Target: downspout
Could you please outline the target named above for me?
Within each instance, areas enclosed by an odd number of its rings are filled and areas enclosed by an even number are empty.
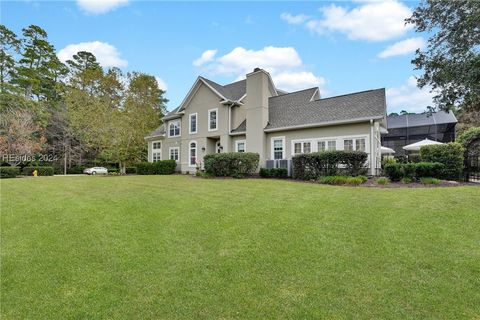
[[[375,160],[376,158],[374,142],[374,124],[373,119],[370,119],[370,159],[371,175],[376,175],[376,170],[375,166],[376,162]]]

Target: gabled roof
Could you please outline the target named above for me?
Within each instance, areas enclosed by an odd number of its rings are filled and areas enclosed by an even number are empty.
[[[411,127],[433,125],[438,124],[442,124],[457,123],[457,120],[453,112],[439,111],[440,112],[431,113],[415,114],[403,115],[387,116],[387,128],[390,129]]]
[[[146,139],[161,136],[165,135],[166,131],[165,129],[165,125],[163,124],[156,129],[150,133],[144,138]]]
[[[239,126],[231,131],[231,133],[245,133],[246,131],[246,118]]]
[[[272,131],[289,128],[315,126],[383,118],[386,112],[385,93],[385,88],[377,89],[322,99],[306,99],[313,97],[315,88],[269,98],[269,122],[265,129],[267,131]]]

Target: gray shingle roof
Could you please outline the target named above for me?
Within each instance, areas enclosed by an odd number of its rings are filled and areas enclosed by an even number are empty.
[[[428,114],[429,113],[407,115],[391,116],[387,116],[387,128],[390,129],[399,128],[420,126],[453,123],[457,123],[457,120],[455,116],[452,112],[439,111],[439,112]]]
[[[223,86],[211,80],[201,77],[201,78],[211,86],[222,95],[226,98],[232,100],[232,101],[236,101],[242,97],[246,92],[246,80],[243,80],[228,84]]]
[[[147,135],[146,138],[151,137],[160,136],[165,134],[165,125],[163,124],[156,129]]]
[[[377,89],[311,101],[307,100],[308,94],[313,95],[315,88],[305,90],[275,97],[269,98],[269,123],[265,129],[274,129],[308,125],[320,125],[335,122],[352,121],[350,120],[369,118],[380,118],[384,116],[386,112],[385,95],[385,88]]]
[[[232,130],[232,133],[241,133],[246,132],[246,118],[238,127]]]

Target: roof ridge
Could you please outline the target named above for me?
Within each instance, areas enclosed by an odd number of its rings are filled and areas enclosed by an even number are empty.
[[[269,99],[273,98],[282,97],[292,94],[300,93],[301,92],[310,90],[315,89],[319,89],[319,87],[311,87],[309,88],[300,90],[292,92],[288,92],[284,94],[275,96],[269,97]]]
[[[341,97],[352,95],[364,93],[369,92],[380,90],[385,90],[385,88],[376,88],[378,89],[373,89],[365,90],[357,92],[350,93],[346,94],[340,95],[324,98],[318,99],[313,101],[315,101],[325,100],[329,99]]]

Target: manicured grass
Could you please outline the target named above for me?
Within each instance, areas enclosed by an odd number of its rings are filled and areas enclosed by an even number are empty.
[[[185,176],[131,176],[127,177],[48,177],[1,180],[1,319],[317,319],[321,318],[338,319],[478,319],[480,315],[480,187],[462,187],[414,189],[402,188],[388,189],[340,187],[276,180],[244,179],[201,179]]]

